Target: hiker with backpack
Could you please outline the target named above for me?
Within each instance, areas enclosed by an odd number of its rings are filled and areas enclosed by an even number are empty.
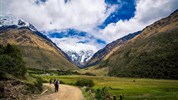
[[[55,88],[55,92],[58,92],[59,86],[59,81],[57,80],[55,80],[54,84]]]

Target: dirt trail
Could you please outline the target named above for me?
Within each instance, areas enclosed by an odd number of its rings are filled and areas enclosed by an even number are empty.
[[[84,100],[81,90],[79,88],[67,85],[64,85],[60,84],[59,87],[59,92],[55,93],[47,94],[49,95],[44,95],[38,98],[37,100]],[[51,85],[48,83],[44,83],[46,84],[42,84],[44,85],[51,88],[53,90],[54,90],[54,86],[52,83]]]

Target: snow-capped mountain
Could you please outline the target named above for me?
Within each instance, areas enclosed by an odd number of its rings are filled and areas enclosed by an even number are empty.
[[[15,17],[12,15],[8,15],[6,16],[0,16],[0,27],[2,28],[0,29],[9,27],[14,28],[28,28],[32,31],[36,32],[37,30],[34,26],[27,22],[21,19],[19,19]]]
[[[52,41],[47,38],[47,37],[37,30],[34,26],[27,22],[21,19],[17,18],[12,15],[9,15],[5,16],[0,16],[0,30],[11,28],[17,29],[16,28],[20,29],[23,28],[27,28],[34,32],[36,34],[50,41]],[[75,64],[80,67],[83,67],[87,62],[92,57],[94,53],[92,50],[88,50],[86,51],[66,51],[65,53],[63,52],[67,58],[73,62]],[[86,33],[82,32],[80,34],[81,36],[85,36]],[[70,34],[74,33],[73,30],[72,30],[69,32],[66,33],[69,33],[70,33]],[[67,55],[65,54],[66,52],[67,54]],[[72,31],[72,33],[71,33],[70,32]],[[75,32],[77,32],[76,30]]]
[[[24,62],[25,62],[27,67],[33,68],[46,69],[56,69],[65,70],[74,69],[78,69],[76,66],[69,61],[67,54],[66,54],[55,44],[46,36],[37,30],[34,26],[29,23],[15,17],[11,16],[0,16],[0,45],[4,44],[3,45],[8,43],[17,45],[22,51],[29,51],[27,52],[22,52],[22,56],[25,57]],[[65,63],[65,67],[64,65]]]
[[[96,43],[104,46],[106,43],[106,42],[102,40],[97,38],[90,34],[86,32],[77,30],[78,29],[66,29],[62,30],[58,30],[50,31],[47,33],[47,35],[57,46],[62,48],[69,57],[70,61],[74,63],[76,65],[80,67],[85,67],[87,62],[90,60],[93,55],[97,50],[97,48],[98,47],[92,46],[96,44]]]
[[[82,68],[82,66],[83,68],[85,64],[90,60],[94,53],[92,50],[88,50],[86,51],[77,51],[79,52],[73,51],[65,51],[65,52],[70,58],[73,63]]]
[[[36,34],[41,37],[47,40],[52,42],[49,38],[40,32],[31,24],[21,19],[17,18],[12,15],[8,15],[4,16],[0,16],[0,30],[4,30],[9,28],[16,29],[21,29],[25,28],[29,29],[35,34]]]

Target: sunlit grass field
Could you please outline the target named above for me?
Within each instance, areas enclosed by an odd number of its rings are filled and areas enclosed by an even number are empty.
[[[68,84],[75,83],[77,80],[82,79],[92,79],[95,83],[94,89],[106,87],[111,87],[111,89],[109,89],[109,93],[112,95],[116,95],[118,99],[120,94],[122,95],[124,100],[133,100],[137,99],[142,100],[151,100],[155,99],[162,100],[178,100],[178,80],[170,80],[156,79],[152,79],[134,78],[119,78],[115,77],[99,76],[93,76],[75,75],[61,75],[59,76],[41,76],[44,80],[48,81],[51,79],[58,79]]]

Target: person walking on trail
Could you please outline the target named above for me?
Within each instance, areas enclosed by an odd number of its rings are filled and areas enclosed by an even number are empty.
[[[59,81],[57,79],[54,84],[55,86],[55,92],[58,92],[59,86]]]
[[[54,90],[56,93],[56,87],[55,82],[56,84],[56,79],[54,79],[54,88],[55,86]]]
[[[52,84],[52,79],[50,79],[50,84]]]

